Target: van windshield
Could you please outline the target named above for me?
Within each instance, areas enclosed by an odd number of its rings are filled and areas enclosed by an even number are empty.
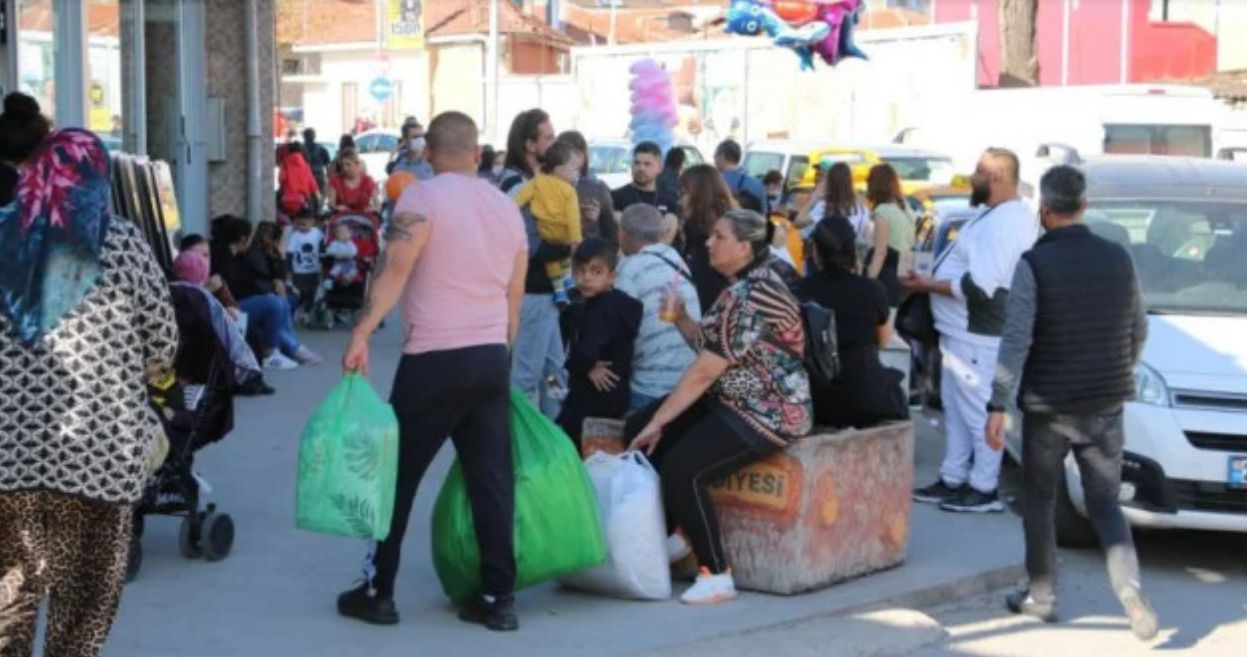
[[[762,178],[769,170],[783,170],[784,159],[784,155],[779,153],[763,152],[751,152],[746,155],[742,167],[747,175],[758,178]]]
[[[1162,313],[1247,315],[1247,227],[1247,202],[1155,201],[1149,200],[1129,201],[1116,200],[1103,202],[1092,201],[1085,222],[1097,234],[1129,249],[1142,283],[1145,300],[1150,311]]]

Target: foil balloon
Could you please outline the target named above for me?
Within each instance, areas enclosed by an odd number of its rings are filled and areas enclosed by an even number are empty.
[[[636,145],[644,141],[653,141],[666,153],[675,143],[673,128],[678,124],[678,115],[673,84],[669,73],[654,60],[648,58],[635,62],[630,68],[632,79],[629,84],[631,95],[631,121],[629,126],[632,143]]]
[[[845,57],[867,58],[854,41],[855,28],[863,5],[862,0],[732,0],[727,12],[726,32],[748,36],[768,35],[775,45],[793,50],[800,59],[802,70],[813,70],[814,56],[818,55],[827,65],[834,65]]]

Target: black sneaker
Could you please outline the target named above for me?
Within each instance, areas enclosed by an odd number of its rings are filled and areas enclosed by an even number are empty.
[[[267,396],[275,393],[275,389],[268,385],[263,378],[258,376],[250,379],[247,382],[236,387],[235,394],[241,396]]]
[[[1006,598],[1007,608],[1014,613],[1034,617],[1046,623],[1056,623],[1058,619],[1055,601],[1045,602],[1040,602],[1031,597],[1029,591],[1023,590],[1009,594]]]
[[[913,500],[922,503],[939,504],[960,494],[966,486],[950,487],[941,478],[931,485],[924,488],[915,489],[913,492]]]
[[[394,625],[398,623],[399,619],[394,602],[390,599],[380,599],[369,593],[369,586],[365,583],[356,588],[342,594],[338,597],[337,604],[339,614],[346,617],[353,618],[375,625]]]
[[[1136,637],[1143,641],[1150,641],[1158,635],[1159,625],[1158,617],[1150,604],[1140,591],[1136,589],[1122,595],[1121,600],[1130,621],[1132,631]]]
[[[492,631],[515,631],[519,627],[517,618],[514,612],[514,597],[509,595],[495,598],[491,601],[487,600],[484,596],[477,598],[462,609],[459,614],[459,619],[465,622],[483,625]]]
[[[979,491],[970,486],[965,486],[959,494],[940,503],[939,507],[942,511],[965,513],[999,513],[1005,511],[1005,505],[1000,500],[996,491],[985,493]]]

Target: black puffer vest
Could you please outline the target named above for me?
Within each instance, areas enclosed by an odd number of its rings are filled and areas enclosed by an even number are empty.
[[[1084,224],[1048,231],[1024,257],[1035,274],[1037,302],[1033,342],[1022,379],[1019,403],[1022,409],[1029,412],[1087,414],[1116,412],[1134,393],[1132,353],[1135,275],[1131,258],[1121,246],[1094,235]]]

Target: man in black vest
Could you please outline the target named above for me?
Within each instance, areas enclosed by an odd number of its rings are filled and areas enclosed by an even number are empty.
[[[1008,596],[1009,609],[1053,623],[1056,619],[1055,582],[1055,503],[1067,453],[1072,449],[1081,474],[1088,514],[1105,552],[1112,587],[1129,616],[1133,632],[1144,641],[1156,636],[1159,622],[1141,590],[1139,566],[1129,526],[1118,503],[1124,442],[1123,403],[1134,397],[1133,371],[1146,339],[1147,319],[1132,260],[1123,247],[1095,235],[1081,221],[1086,208],[1084,175],[1075,168],[1059,165],[1042,177],[1040,215],[1046,234],[1021,258],[1011,287],[1005,327],[988,410],[987,441],[994,450],[1004,448],[1005,406],[1015,394],[1023,414],[1024,523],[1030,588]]]

